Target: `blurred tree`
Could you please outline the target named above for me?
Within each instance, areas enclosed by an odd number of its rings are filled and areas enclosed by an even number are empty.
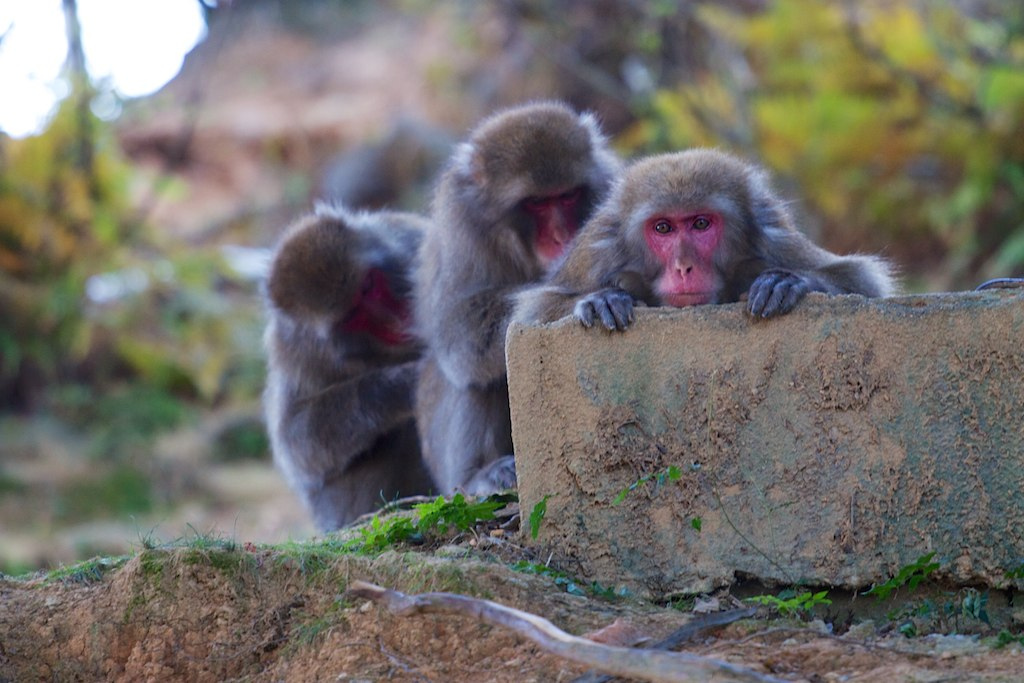
[[[157,244],[145,225],[144,213],[153,199],[133,200],[130,185],[140,177],[124,159],[110,124],[96,118],[91,108],[96,96],[105,94],[86,72],[75,0],[62,0],[69,44],[64,76],[70,91],[43,133],[19,140],[0,136],[0,409],[27,411],[38,407],[48,385],[58,382],[78,382],[102,390],[115,380],[132,379],[169,394],[213,402],[237,390],[249,398],[257,394],[261,380],[260,319],[251,284],[231,272],[221,257],[175,245]],[[244,297],[249,305],[237,306],[230,298]],[[229,391],[228,379],[238,383]]]
[[[804,0],[780,0],[750,19],[705,4],[698,15],[724,39],[742,46],[753,79],[730,78],[716,72],[701,74],[694,83],[661,88],[652,99],[652,114],[625,137],[638,149],[676,148],[697,145],[723,145],[757,157],[798,184],[808,216],[819,221],[823,242],[838,250],[885,249],[905,266],[915,288],[966,287],[985,277],[1024,273],[1024,5],[976,0],[898,3],[884,1],[820,3]]]
[[[0,404],[21,410],[32,407],[43,384],[82,358],[89,347],[88,328],[84,324],[82,295],[88,274],[112,259],[119,245],[133,233],[127,198],[127,172],[110,132],[91,112],[90,105],[95,92],[85,70],[75,0],[64,0],[69,47],[66,71],[72,92],[63,102],[45,133],[16,141],[0,136]]]

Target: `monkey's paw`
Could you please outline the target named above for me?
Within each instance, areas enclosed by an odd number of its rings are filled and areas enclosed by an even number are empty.
[[[483,496],[509,489],[517,489],[517,484],[514,455],[505,455],[484,466],[461,488],[467,495]]]
[[[777,269],[765,270],[758,276],[750,287],[748,299],[748,312],[755,317],[768,318],[787,313],[793,309],[798,302],[804,298],[810,288],[809,282],[802,276],[789,271]]]
[[[594,324],[596,319],[600,319],[602,325],[609,331],[624,330],[632,323],[634,318],[633,314],[634,302],[632,295],[620,288],[613,287],[600,290],[581,298],[574,307],[574,316],[587,328],[591,328]]]

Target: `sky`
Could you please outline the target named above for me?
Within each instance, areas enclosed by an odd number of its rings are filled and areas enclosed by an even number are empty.
[[[207,34],[201,6],[198,0],[77,0],[87,67],[94,80],[107,79],[116,94],[123,98],[141,97],[156,91],[177,74],[188,51]],[[60,0],[2,0],[0,6],[0,130],[16,138],[40,132],[59,101],[67,92],[67,86],[59,76],[67,52],[66,31]],[[97,115],[114,116],[118,109],[108,105]]]

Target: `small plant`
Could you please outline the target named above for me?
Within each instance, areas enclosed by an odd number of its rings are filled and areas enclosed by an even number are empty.
[[[1017,580],[1024,579],[1024,562],[1015,568],[1006,572],[1006,576],[1010,579]]]
[[[529,517],[530,530],[532,539],[536,539],[538,535],[541,522],[546,514],[546,505],[550,495],[545,495],[533,508]]]
[[[620,491],[612,501],[613,505],[621,504],[627,497],[629,493],[654,480],[656,486],[660,486],[664,485],[666,481],[672,481],[679,480],[682,476],[679,468],[675,466],[669,466],[662,470],[642,477]]]
[[[700,532],[702,528],[702,518],[698,516],[694,516],[696,517],[691,518],[690,525],[695,531]]]
[[[612,588],[603,586],[597,582],[591,582],[590,586],[585,586],[565,573],[545,565],[534,563],[525,560],[521,560],[510,566],[514,571],[552,578],[556,585],[561,587],[569,594],[580,596],[591,595],[607,599],[621,597],[626,594],[625,589],[616,590]]]
[[[822,591],[815,593],[808,592],[798,593],[792,589],[780,592],[778,596],[766,595],[760,595],[747,598],[746,601],[775,609],[782,616],[806,615],[817,605],[829,605],[833,603],[827,596],[829,591]]]
[[[978,620],[990,626],[990,620],[987,610],[989,596],[987,592],[983,593],[973,588],[965,589],[961,604],[961,614],[965,617]]]
[[[127,557],[122,556],[113,558],[98,557],[69,566],[62,566],[47,573],[45,579],[47,583],[57,581],[65,584],[88,584],[97,582],[102,580],[104,572],[120,567],[126,563]]]
[[[879,601],[884,600],[899,588],[905,585],[912,590],[916,587],[938,568],[941,564],[931,562],[936,552],[932,552],[921,556],[912,563],[902,567],[896,575],[884,583],[872,586],[864,595],[874,595]]]
[[[374,516],[368,525],[358,528],[359,536],[346,542],[343,547],[350,550],[356,550],[369,553],[379,552],[397,543],[416,540],[420,538],[415,525],[410,517],[400,516],[389,517],[385,522],[379,516]]]
[[[417,530],[423,533],[439,532],[444,534],[451,526],[460,531],[466,531],[479,522],[493,520],[495,511],[507,505],[504,500],[493,500],[489,498],[471,503],[460,493],[454,496],[450,502],[440,495],[433,502],[418,504],[414,508],[418,515]]]
[[[358,528],[358,536],[343,543],[345,549],[371,553],[378,552],[398,543],[423,541],[424,537],[446,534],[452,526],[459,532],[467,531],[479,522],[493,520],[495,511],[505,506],[509,500],[501,496],[492,496],[480,501],[468,502],[460,492],[449,501],[440,495],[432,501],[414,506],[416,517],[402,516],[393,516],[383,520],[375,515],[368,525]]]
[[[1024,647],[1024,635],[1013,634],[1013,633],[1006,629],[1001,629],[996,637],[995,646],[998,649],[1014,643]]]
[[[899,626],[897,630],[900,634],[908,638],[912,638],[918,635],[917,627],[913,621],[907,621]]]

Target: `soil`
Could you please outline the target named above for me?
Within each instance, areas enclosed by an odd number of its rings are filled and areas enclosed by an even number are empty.
[[[512,632],[462,616],[435,615],[395,616],[373,603],[345,598],[345,587],[357,578],[408,593],[447,591],[484,598],[545,617],[571,634],[588,634],[618,622],[613,632],[629,634],[626,644],[652,642],[705,615],[629,598],[571,594],[549,577],[513,571],[507,561],[522,551],[511,541],[471,535],[434,551],[388,550],[376,556],[336,552],[337,542],[275,548],[197,541],[182,547],[145,549],[132,557],[86,563],[51,575],[25,579],[0,578],[0,681],[60,680],[159,681],[298,680],[377,681],[570,681],[585,673],[585,667],[562,660]],[[823,620],[802,621],[761,615],[702,632],[684,646],[684,651],[742,665],[761,673],[792,681],[1019,681],[1024,670],[1024,652],[1018,642],[997,649],[994,638],[948,634],[908,638],[887,626],[863,620],[841,635],[831,633]],[[739,603],[729,595],[721,594],[694,603],[698,609],[731,608]]]

